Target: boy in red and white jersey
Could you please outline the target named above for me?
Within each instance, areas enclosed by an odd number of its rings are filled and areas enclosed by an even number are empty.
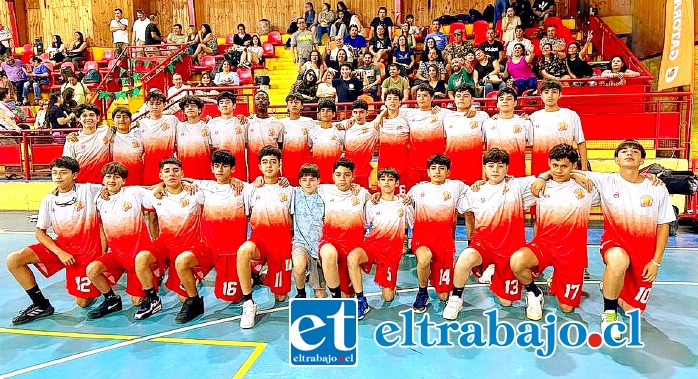
[[[217,98],[218,106],[221,115],[208,121],[207,126],[211,134],[212,151],[221,150],[227,150],[231,152],[235,158],[235,164],[233,176],[242,181],[248,181],[247,172],[246,154],[247,128],[246,118],[242,121],[240,120],[241,116],[234,116],[234,112],[236,101],[235,95],[229,91],[222,91]]]
[[[379,137],[378,125],[380,125],[380,117],[370,122],[367,121],[368,104],[363,100],[355,100],[352,106],[352,118],[342,123],[342,127],[345,128],[344,145],[345,143],[345,159],[352,161],[356,165],[354,175],[353,182],[367,189],[370,187],[369,179],[373,168],[371,165],[374,149]]]
[[[182,164],[177,158],[165,158],[160,165],[160,175],[164,185],[143,198],[143,208],[150,211],[151,223],[157,221],[158,229],[151,249],[138,252],[136,259],[136,272],[146,295],[135,315],[135,320],[141,320],[149,317],[162,309],[161,301],[153,285],[153,272],[157,269],[164,270],[168,263],[172,265],[165,286],[178,294],[181,301],[203,308],[203,298],[196,295],[196,279],[202,280],[212,267],[213,263],[209,250],[201,238],[201,215],[204,196],[200,191],[195,194],[187,192],[182,183],[183,173]],[[198,263],[196,270],[190,270],[183,262],[192,255]],[[161,198],[156,198],[155,193],[163,193]]]
[[[497,106],[499,110],[498,118],[485,120],[482,126],[485,138],[486,149],[498,148],[507,152],[510,160],[508,173],[516,177],[522,177],[526,175],[525,151],[527,143],[531,140],[530,134],[531,126],[531,122],[515,114],[514,110],[516,103],[517,95],[515,90],[508,88],[501,89],[497,96]]]
[[[365,229],[364,205],[369,198],[369,193],[365,188],[359,187],[357,191],[352,189],[354,163],[344,159],[340,159],[334,165],[333,178],[334,184],[321,184],[317,190],[325,204],[325,217],[323,227],[322,239],[319,245],[319,253],[326,282],[333,298],[340,298],[342,294],[353,295],[354,291],[348,274],[347,257],[351,252],[362,246]]]
[[[544,269],[550,266],[554,268],[555,276],[550,286],[550,293],[556,296],[559,309],[566,313],[572,312],[581,302],[584,270],[587,265],[587,234],[590,208],[601,203],[597,189],[589,190],[572,179],[572,172],[579,159],[578,153],[571,145],[561,144],[554,147],[549,154],[549,170],[544,177],[550,176],[553,180],[548,182],[544,193],[540,193],[536,202],[538,230],[533,240],[513,254],[510,259],[511,269],[526,290],[526,317],[532,320],[542,320],[542,307],[544,299],[541,291],[532,280],[541,275]]]
[[[186,120],[177,124],[177,157],[182,163],[182,165],[188,167],[187,175],[191,178],[196,179],[208,179],[213,176],[209,167],[211,159],[211,139],[210,132],[205,122],[200,119],[204,104],[202,100],[195,96],[187,95],[179,103],[180,108],[183,110]]]
[[[270,103],[268,94],[264,91],[258,91],[254,97],[254,103],[257,110],[255,115],[248,118],[248,136],[247,153],[249,177],[251,181],[262,175],[259,167],[258,154],[265,146],[272,146],[278,149],[283,133],[283,124],[277,119],[268,114],[268,108]]]
[[[132,114],[127,108],[121,107],[117,107],[112,113],[112,117],[116,130],[111,142],[111,155],[112,161],[121,163],[127,170],[130,185],[143,185],[143,159],[144,151],[142,137],[142,131],[137,124],[131,125]]]
[[[284,163],[284,167],[282,167],[282,173],[289,181],[290,185],[295,186],[299,186],[299,176],[300,169],[304,164],[312,162],[309,140],[309,134],[316,125],[314,120],[308,117],[300,116],[300,113],[303,108],[303,99],[301,95],[297,93],[292,93],[286,96],[286,102],[289,116],[279,120],[283,124],[282,143],[282,159]]]
[[[476,228],[468,246],[459,256],[454,269],[453,289],[443,313],[444,319],[455,320],[463,307],[462,293],[471,271],[477,278],[490,277],[480,282],[490,282],[490,289],[495,295],[502,306],[509,306],[521,297],[521,286],[511,269],[509,261],[512,254],[526,242],[524,224],[524,209],[529,207],[535,202],[530,190],[534,177],[517,178],[505,181],[509,160],[508,154],[504,151],[495,148],[487,152],[483,158],[483,163],[487,179],[485,183],[476,183],[474,191],[467,191],[467,211],[474,213]],[[493,269],[488,273],[489,266],[493,264]]]
[[[86,274],[86,266],[104,252],[100,242],[100,229],[98,216],[95,204],[95,198],[101,189],[100,185],[74,183],[80,169],[77,161],[70,157],[59,157],[51,163],[51,176],[56,189],[44,197],[41,204],[35,233],[38,243],[10,253],[6,260],[8,269],[32,300],[32,304],[12,320],[13,325],[24,324],[54,314],[54,309],[43,295],[29,266],[33,264],[47,278],[65,268],[66,272],[65,286],[69,294],[75,297],[76,304],[81,307],[87,307],[93,299],[99,296],[99,292],[92,284]],[[52,228],[57,236],[55,239],[47,234],[47,228]]]
[[[408,160],[409,140],[409,123],[405,117],[400,114],[400,110],[402,94],[399,89],[389,89],[385,97],[385,103],[386,109],[382,113],[381,121],[379,125],[380,130],[378,160],[378,170],[389,167],[395,169],[402,178],[398,191],[400,193],[406,193],[411,187],[408,178],[409,158]]]
[[[466,196],[470,190],[463,182],[454,180],[447,180],[451,165],[450,159],[443,155],[434,155],[427,162],[428,172],[431,182],[418,184],[413,187],[408,194],[415,204],[415,219],[412,240],[412,249],[417,259],[417,274],[419,282],[419,290],[412,308],[417,313],[424,313],[430,301],[427,287],[428,281],[434,286],[440,300],[446,301],[452,286],[453,266],[455,251],[454,231],[456,219],[467,207],[467,201]]]
[[[587,170],[587,151],[579,114],[569,109],[559,107],[558,103],[562,90],[561,84],[554,80],[545,80],[539,89],[545,108],[531,114],[530,119],[532,125],[531,142],[532,146],[531,167],[531,175],[538,175],[548,170],[548,154],[553,147],[560,144],[576,145],[579,152],[581,169]]]
[[[336,106],[334,101],[330,99],[323,99],[319,101],[318,110],[318,117],[319,123],[309,133],[312,158],[312,163],[318,166],[321,178],[333,177],[333,165],[341,157],[344,150],[344,144],[345,132],[336,127],[333,121],[336,111]]]
[[[63,156],[69,156],[77,160],[80,166],[80,173],[76,182],[100,184],[102,180],[100,172],[101,168],[110,161],[110,141],[112,137],[112,130],[107,126],[97,126],[100,113],[99,109],[90,104],[83,104],[76,109],[76,113],[82,126],[82,130],[77,133],[77,141],[71,141],[73,138],[68,138],[64,146]]]
[[[121,297],[115,294],[113,289],[122,274],[126,271],[127,277],[126,291],[131,297],[132,304],[138,306],[143,300],[145,293],[137,277],[135,270],[135,258],[138,252],[151,249],[151,237],[149,233],[150,225],[146,225],[142,204],[144,197],[150,194],[149,190],[136,186],[125,187],[126,179],[130,177],[127,167],[119,162],[110,162],[102,168],[103,182],[109,198],[97,197],[96,202],[107,244],[110,250],[87,266],[87,275],[95,286],[101,292],[105,299],[96,309],[88,313],[88,317],[94,319],[102,317],[122,309],[122,302]]]
[[[237,271],[243,297],[242,314],[240,321],[240,327],[245,329],[254,327],[257,309],[257,305],[252,298],[251,260],[267,262],[268,270],[264,283],[269,286],[277,301],[284,301],[291,289],[291,281],[292,259],[291,251],[292,243],[292,228],[291,215],[294,192],[292,187],[280,187],[278,176],[281,164],[281,151],[273,146],[266,146],[259,151],[257,159],[260,163],[258,169],[263,173],[263,183],[261,187],[251,187],[246,190],[245,196],[252,232],[248,240],[242,244],[237,253]]]
[[[407,228],[413,226],[414,220],[414,208],[410,205],[406,205],[403,199],[395,195],[395,191],[399,184],[399,173],[390,167],[379,171],[377,175],[380,192],[380,198],[376,205],[371,201],[367,201],[365,212],[366,224],[371,226],[371,232],[364,240],[363,247],[350,252],[347,258],[347,262],[352,285],[357,294],[359,319],[363,319],[371,310],[363,293],[363,287],[361,269],[368,273],[375,263],[376,269],[375,282],[381,287],[383,299],[388,302],[393,300],[395,293],[397,275]]]
[[[180,122],[174,115],[163,115],[163,111],[167,98],[161,91],[153,91],[147,95],[146,102],[149,112],[146,118],[138,120],[142,135],[144,154],[143,181],[143,185],[152,185],[160,183],[159,172],[159,164],[165,158],[173,156],[175,152],[176,134],[176,126]]]

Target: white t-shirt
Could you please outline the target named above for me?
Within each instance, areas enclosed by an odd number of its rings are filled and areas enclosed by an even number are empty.
[[[145,42],[145,38],[146,28],[150,23],[150,21],[147,17],[143,20],[135,20],[133,24],[133,28],[132,29],[136,40]]]
[[[113,43],[128,43],[128,35],[127,28],[123,30],[117,30],[112,32],[113,36]],[[119,23],[128,27],[128,20],[124,18],[117,20],[112,19],[110,22],[110,28],[120,27]]]

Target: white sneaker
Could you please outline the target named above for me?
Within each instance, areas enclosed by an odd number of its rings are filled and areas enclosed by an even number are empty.
[[[603,335],[605,333],[605,329],[613,323],[619,322],[621,323],[623,322],[621,316],[615,311],[609,310],[605,310],[601,315],[601,331]],[[618,328],[611,328],[611,337],[615,340],[619,340],[622,338],[622,334]]]
[[[256,320],[255,321],[257,310],[257,304],[252,300],[246,300],[242,305],[242,314],[240,320],[240,328],[244,329],[248,329],[254,327]]]
[[[443,312],[443,318],[447,320],[455,320],[463,308],[463,300],[457,296],[451,295],[448,300]]]
[[[490,284],[492,280],[492,278],[494,274],[495,268],[494,264],[491,264],[487,266],[487,267],[482,273],[482,274],[479,279],[478,278],[479,283],[486,284]]]
[[[537,321],[542,319],[543,316],[542,311],[542,307],[544,303],[544,298],[542,292],[539,296],[535,296],[533,292],[527,291],[526,294],[526,317],[531,320]]]

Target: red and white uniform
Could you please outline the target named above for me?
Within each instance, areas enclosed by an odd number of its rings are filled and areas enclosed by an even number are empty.
[[[410,135],[409,123],[405,117],[399,115],[393,119],[384,118],[380,130],[379,147],[378,170],[389,167],[394,168],[400,175],[400,192],[405,193],[411,187],[408,176],[409,170],[408,165],[409,133]]]
[[[427,173],[427,163],[430,157],[436,154],[444,154],[446,143],[443,122],[443,120],[448,112],[442,109],[434,115],[431,110],[425,111],[417,109],[408,109],[402,108],[400,111],[407,119],[409,123],[410,137],[410,147],[409,160],[410,174],[413,178],[410,183],[416,183],[422,181],[429,181]]]
[[[182,163],[182,167],[187,177],[198,179],[207,179],[213,177],[211,166],[211,139],[210,132],[206,125],[202,120],[195,124],[191,124],[187,122],[182,122],[177,125],[177,157]]]
[[[373,121],[367,122],[362,125],[355,124],[350,128],[345,131],[345,158],[352,161],[355,165],[354,176],[353,182],[367,188],[369,187],[369,178],[373,169],[371,163],[376,143],[378,143],[379,133],[376,129]]]
[[[474,117],[470,118],[466,116],[463,112],[451,112],[446,115],[443,122],[446,139],[446,148],[444,154],[450,158],[452,163],[449,178],[471,184],[483,177],[482,173],[483,137],[482,123],[490,117],[486,112],[477,111]]]
[[[163,115],[160,119],[156,120],[145,118],[138,121],[139,125],[142,130],[142,138],[144,150],[144,164],[143,185],[153,185],[161,182],[159,175],[159,164],[163,159],[174,156],[176,139],[176,126],[180,122],[175,116],[169,115]]]
[[[269,117],[264,119],[253,116],[248,119],[248,143],[247,145],[248,151],[247,155],[248,159],[248,168],[250,181],[254,181],[258,177],[262,175],[259,166],[258,154],[261,149],[268,145],[278,148],[279,143],[282,139],[283,125],[279,120],[274,117]]]
[[[81,183],[91,183],[98,184],[102,183],[103,177],[100,171],[104,165],[110,162],[110,139],[112,135],[110,128],[106,126],[99,126],[94,133],[88,135],[81,131],[77,134],[78,141],[74,142],[66,141],[62,156],[70,156],[78,161],[80,169],[76,180]]]
[[[368,257],[368,262],[362,266],[365,272],[370,272],[371,266],[376,265],[375,283],[384,288],[395,289],[398,269],[402,253],[406,228],[414,226],[414,207],[405,205],[402,199],[396,197],[393,201],[381,200],[376,205],[367,200],[365,209],[366,225],[371,226],[371,231],[364,241],[364,248]]]
[[[553,112],[548,112],[543,109],[535,112],[529,117],[532,124],[531,142],[532,146],[531,167],[531,175],[538,175],[549,170],[548,160],[550,150],[556,145],[565,143],[574,146],[579,144],[585,142],[584,136],[579,115],[575,112],[566,108],[561,108],[557,111]]]
[[[626,251],[630,259],[630,264],[626,272],[623,287],[619,297],[630,305],[640,309],[645,309],[653,283],[642,281],[642,271],[654,256],[657,237],[657,225],[669,223],[676,219],[670,200],[668,192],[665,186],[653,186],[649,180],[645,180],[641,183],[631,183],[622,178],[619,173],[609,174],[585,172],[599,190],[604,217],[604,232],[601,239],[601,253],[605,260],[605,253],[609,248],[620,247]]]
[[[112,156],[112,161],[121,163],[128,169],[128,176],[127,180],[129,185],[143,185],[143,159],[144,151],[142,137],[142,132],[140,128],[133,128],[127,133],[121,133],[117,131],[114,135],[111,148]]]
[[[328,128],[323,128],[318,124],[310,133],[310,144],[312,152],[312,162],[318,166],[320,174],[320,180],[330,182],[332,181],[333,167],[335,162],[340,159],[344,148],[344,144],[345,132],[334,127]]]
[[[316,126],[315,121],[308,117],[300,117],[299,119],[293,120],[287,117],[280,120],[283,125],[282,141],[283,145],[282,154],[282,175],[287,178],[292,186],[298,186],[299,182],[299,173],[301,165],[312,162],[309,139],[309,134]]]
[[[265,184],[259,188],[252,186],[245,188],[245,202],[252,229],[249,240],[255,244],[257,249],[260,253],[262,262],[267,262],[268,269],[264,284],[270,287],[272,294],[287,295],[291,288],[292,257],[291,252],[292,242],[291,225],[291,217],[294,191],[292,187],[283,188],[277,184]]]
[[[150,191],[137,187],[123,187],[118,193],[109,196],[108,200],[97,197],[97,207],[102,223],[104,232],[110,251],[97,259],[106,266],[107,270],[104,275],[113,287],[123,273],[127,272],[127,281],[126,292],[133,296],[144,298],[145,294],[135,272],[135,257],[140,251],[151,250],[152,244],[143,213],[142,201],[145,196],[149,195]]]
[[[494,148],[498,148],[507,152],[509,156],[510,163],[508,169],[508,174],[518,177],[522,177],[526,175],[525,153],[526,145],[531,139],[530,135],[531,125],[530,121],[524,119],[517,115],[509,119],[498,118],[497,120],[489,119],[485,120],[482,127],[485,136],[486,150]]]
[[[325,204],[325,215],[322,239],[319,245],[321,251],[323,244],[330,244],[335,247],[338,253],[338,266],[341,291],[350,295],[354,293],[348,273],[347,260],[348,254],[356,248],[362,247],[365,230],[365,220],[364,207],[370,196],[366,189],[361,188],[358,195],[354,195],[351,190],[341,191],[333,184],[323,184],[318,187],[318,192]]]
[[[600,204],[599,192],[595,189],[590,193],[581,186],[572,180],[562,183],[548,180],[544,195],[537,199],[537,234],[528,245],[539,261],[538,268],[531,271],[536,276],[540,275],[546,267],[554,266],[555,276],[550,289],[551,294],[555,294],[559,303],[574,307],[578,306],[581,300],[584,270],[587,265],[587,233],[591,206]]]
[[[37,254],[41,262],[34,265],[47,278],[66,268],[66,288],[69,294],[76,297],[88,299],[97,297],[101,294],[92,284],[85,271],[88,264],[102,254],[100,238],[99,221],[95,199],[101,189],[100,185],[86,184],[76,184],[72,190],[64,193],[52,194],[45,196],[41,203],[36,227],[43,230],[51,228],[57,236],[54,240],[59,247],[74,257],[76,262],[70,266],[65,266],[56,255],[43,245],[39,243],[28,247]]]
[[[483,270],[490,264],[495,264],[495,274],[490,285],[491,291],[497,296],[504,299],[515,301],[521,298],[521,285],[514,275],[509,262],[513,253],[526,244],[524,224],[524,210],[534,204],[535,200],[529,189],[535,177],[516,178],[496,185],[488,183],[483,184],[478,191],[468,191],[467,196],[468,203],[467,211],[473,212],[475,219],[475,228],[469,247],[474,248],[480,255],[483,261],[480,266],[473,268],[473,272],[477,277],[481,276]]]
[[[234,177],[242,181],[248,181],[246,155],[247,126],[240,123],[236,116],[229,119],[224,119],[220,117],[216,117],[208,122],[207,126],[210,132],[211,142],[213,150],[227,150],[231,152],[235,158],[235,169],[233,173]]]
[[[462,214],[467,208],[467,194],[470,190],[463,182],[454,180],[446,180],[444,184],[420,183],[414,186],[408,193],[413,199],[415,206],[415,218],[412,243],[412,248],[415,253],[419,247],[424,246],[431,250],[432,256],[430,281],[438,293],[449,292],[452,287],[453,270],[455,250],[454,233],[455,222],[458,214]]]
[[[242,300],[242,293],[239,287],[239,282],[236,265],[237,250],[246,241],[247,233],[247,219],[244,201],[244,193],[237,195],[234,189],[228,184],[220,184],[214,181],[204,180],[206,181],[193,181],[204,196],[204,203],[201,224],[204,242],[207,244],[215,262],[216,271],[215,294],[219,299],[236,302]]]

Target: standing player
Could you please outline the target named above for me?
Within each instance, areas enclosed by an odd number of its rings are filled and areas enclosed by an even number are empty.
[[[182,98],[179,104],[184,113],[186,120],[185,122],[180,122],[177,126],[177,147],[176,145],[177,157],[184,166],[188,167],[188,176],[195,179],[207,179],[213,176],[209,167],[211,160],[211,139],[210,132],[205,123],[200,118],[204,103],[197,97],[189,95]]]
[[[386,109],[382,113],[381,121],[379,125],[380,129],[378,160],[378,169],[379,171],[385,168],[394,168],[403,179],[398,188],[398,193],[405,193],[409,190],[408,181],[408,166],[409,124],[407,119],[400,114],[401,98],[402,95],[398,89],[389,89],[385,97],[385,103]]]
[[[235,158],[235,167],[232,176],[242,181],[248,181],[247,172],[246,156],[245,152],[247,137],[247,124],[240,121],[239,116],[235,117],[233,113],[235,108],[236,98],[232,92],[223,90],[217,98],[218,106],[221,115],[209,121],[207,126],[211,134],[211,142],[213,151],[222,150],[228,150]]]
[[[522,118],[514,113],[517,96],[516,91],[510,88],[504,88],[497,93],[497,106],[499,110],[497,119],[489,119],[484,122],[482,126],[485,135],[486,149],[498,148],[507,152],[510,161],[509,166],[508,173],[516,177],[522,177],[526,175],[525,152],[526,145],[530,140],[531,122]]]
[[[146,185],[153,185],[161,182],[159,175],[160,170],[159,165],[165,158],[173,156],[175,151],[176,133],[176,127],[179,121],[174,115],[163,115],[163,111],[167,98],[161,91],[153,91],[148,94],[146,101],[149,113],[146,118],[142,118],[138,122],[142,131],[144,153],[143,182]]]
[[[399,184],[399,174],[392,168],[381,169],[377,175],[380,192],[380,201],[376,204],[370,201],[366,203],[366,224],[371,226],[371,232],[364,240],[363,249],[356,249],[350,252],[347,258],[347,263],[352,285],[357,294],[359,319],[363,319],[365,315],[370,312],[370,308],[364,295],[361,271],[362,267],[368,273],[375,263],[376,269],[375,281],[381,288],[383,299],[388,302],[393,300],[395,293],[397,275],[407,228],[413,226],[414,220],[414,208],[410,205],[405,205],[403,199],[396,197],[395,191]]]
[[[345,135],[345,159],[355,162],[356,167],[353,182],[358,184],[365,188],[370,188],[370,176],[373,169],[371,162],[375,146],[378,142],[379,134],[377,125],[380,125],[380,114],[376,120],[367,123],[368,104],[363,100],[356,100],[352,105],[352,119],[343,123],[342,127],[346,128]]]
[[[347,257],[351,252],[362,246],[365,229],[365,219],[364,206],[369,197],[368,191],[364,188],[360,188],[356,194],[352,190],[353,174],[355,167],[353,162],[341,159],[334,164],[333,176],[334,184],[319,185],[319,193],[325,204],[325,215],[322,238],[319,252],[323,270],[327,284],[333,298],[354,294],[348,272]]]
[[[75,180],[80,169],[76,160],[70,157],[59,157],[50,164],[52,180],[57,188],[43,199],[40,207],[35,235],[39,243],[24,248],[9,254],[6,260],[8,269],[32,300],[32,304],[11,320],[13,325],[23,324],[54,314],[54,308],[42,293],[29,266],[33,264],[47,278],[65,268],[66,272],[65,286],[69,294],[75,297],[76,305],[85,308],[95,298],[99,296],[99,292],[92,284],[86,274],[86,266],[100,255],[103,249],[100,243],[100,228],[94,199],[102,187],[90,184],[76,184]],[[53,238],[46,233],[50,226],[58,237]]]
[[[76,159],[81,169],[78,182],[100,184],[102,180],[100,172],[101,168],[110,161],[110,147],[109,143],[112,136],[111,128],[104,126],[98,127],[97,124],[100,113],[99,109],[90,104],[83,104],[77,108],[76,113],[82,126],[82,130],[77,135],[77,141],[74,142],[69,138],[64,145],[63,156],[68,156]]]
[[[134,185],[143,185],[143,157],[144,151],[142,137],[142,130],[135,125],[131,125],[132,114],[127,108],[121,107],[117,107],[112,113],[112,117],[116,130],[112,139],[111,149],[112,161],[121,163],[126,169],[129,179],[129,184]]]
[[[344,147],[345,132],[338,129],[332,121],[336,113],[336,106],[333,100],[329,99],[323,99],[319,101],[318,110],[318,118],[319,122],[316,127],[311,130],[310,135],[310,143],[313,163],[318,166],[320,172],[320,176],[325,178],[332,177],[334,163],[341,157]]]
[[[309,140],[309,134],[315,126],[315,122],[311,118],[300,116],[300,113],[303,108],[303,99],[301,95],[297,93],[292,93],[286,96],[286,102],[289,116],[280,120],[283,125],[283,131],[282,138],[283,142],[282,155],[282,160],[284,164],[282,171],[283,176],[289,180],[290,185],[295,186],[299,186],[299,176],[300,168],[305,164],[311,162],[311,156]]]
[[[427,162],[428,174],[432,182],[416,184],[408,194],[413,200],[415,205],[415,219],[412,240],[412,248],[417,259],[417,274],[419,282],[419,288],[413,307],[415,313],[424,313],[430,301],[427,289],[428,280],[434,286],[439,298],[443,301],[447,300],[449,292],[452,288],[453,266],[455,252],[454,229],[457,216],[463,213],[467,204],[466,196],[470,189],[461,181],[448,180],[451,164],[450,159],[443,155],[434,155]]]
[[[251,187],[246,194],[246,204],[252,230],[249,239],[238,249],[237,258],[237,271],[243,297],[242,314],[240,321],[240,327],[244,329],[252,328],[255,324],[257,306],[252,297],[252,281],[250,264],[253,259],[268,263],[268,271],[264,283],[269,286],[277,301],[284,301],[291,289],[291,276],[292,262],[291,249],[292,245],[291,222],[291,213],[294,193],[291,187],[280,187],[278,176],[281,164],[281,152],[278,148],[271,146],[266,146],[258,152],[259,169],[263,175],[263,187]]]
[[[248,119],[248,141],[247,150],[249,177],[251,181],[262,175],[258,160],[258,155],[262,148],[268,146],[279,147],[279,143],[282,139],[283,125],[279,120],[273,117],[268,114],[268,108],[270,104],[269,95],[264,91],[258,91],[254,97],[254,101],[256,110],[256,114]]]
[[[495,295],[502,306],[511,306],[512,302],[521,299],[521,286],[511,269],[509,261],[512,254],[526,243],[524,225],[524,209],[535,203],[529,189],[534,177],[518,178],[505,182],[509,161],[508,153],[495,148],[486,153],[483,160],[487,181],[474,191],[469,191],[467,195],[467,211],[474,213],[476,229],[471,242],[459,256],[454,269],[453,289],[443,313],[444,319],[455,320],[463,307],[462,293],[471,272],[477,277],[489,276],[481,282],[490,282],[490,289]]]
[[[542,309],[544,299],[541,291],[532,280],[537,277],[549,266],[554,266],[555,278],[550,285],[550,293],[555,294],[560,310],[566,313],[572,312],[581,302],[584,270],[587,265],[587,231],[591,206],[600,204],[599,194],[595,189],[590,193],[581,185],[571,179],[572,171],[580,157],[571,145],[561,144],[553,147],[549,154],[549,174],[553,180],[547,183],[546,190],[537,200],[538,230],[533,240],[513,254],[510,259],[511,269],[526,290],[526,317],[532,320],[539,320],[543,318]]]

